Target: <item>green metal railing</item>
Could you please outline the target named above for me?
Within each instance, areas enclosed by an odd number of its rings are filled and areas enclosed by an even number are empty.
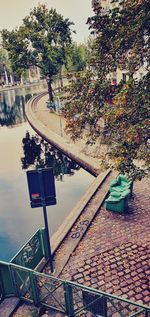
[[[36,306],[42,306],[56,310],[54,311],[59,311],[70,317],[76,316],[81,317],[87,317],[88,313],[93,314],[89,316],[118,317],[150,317],[150,307],[138,304],[106,293],[71,282],[62,280],[48,275],[37,272],[28,268],[24,268],[13,263],[0,262],[0,289],[2,298],[13,296],[17,296],[24,301],[32,303]]]
[[[26,243],[19,251],[11,260],[10,262],[30,269],[35,269],[35,268],[40,262],[43,258],[48,259],[48,252],[46,235],[45,230],[44,228],[38,230],[35,233]]]
[[[70,317],[76,316],[81,317],[93,316],[112,317],[150,317],[150,308],[112,295],[68,281],[65,281],[42,273],[38,273],[35,269],[42,259],[48,260],[48,254],[47,241],[45,233],[45,229],[40,229],[34,234],[12,259],[9,263],[5,262],[0,262],[0,301],[7,297],[16,296],[26,302],[32,303],[36,306],[42,306],[59,311]]]

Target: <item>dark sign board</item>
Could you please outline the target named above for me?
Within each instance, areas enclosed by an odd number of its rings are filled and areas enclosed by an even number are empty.
[[[46,206],[51,205],[55,205],[56,203],[55,183],[54,180],[53,169],[51,168],[46,168],[48,169],[43,169],[27,171],[27,176],[29,192],[31,205],[32,208],[41,207],[44,205]]]
[[[95,293],[90,293],[86,291],[84,291],[82,292],[83,296],[83,301],[84,309],[87,311],[91,312],[92,314],[96,314],[97,316],[106,317],[107,315],[107,301],[105,297],[101,295],[93,294]]]

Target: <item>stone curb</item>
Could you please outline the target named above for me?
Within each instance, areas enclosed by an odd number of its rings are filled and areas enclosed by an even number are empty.
[[[77,155],[81,155],[74,144],[74,148],[69,144],[67,142],[64,138],[58,135],[46,127],[45,127],[43,123],[37,119],[34,108],[37,101],[43,96],[43,92],[41,94],[29,100],[26,106],[25,112],[27,118],[33,129],[45,139],[57,148],[58,148],[70,157],[81,165],[87,170],[89,170],[92,174],[97,175],[98,171],[88,162],[86,155],[82,154],[87,163]],[[63,223],[58,229],[56,233],[53,236],[51,240],[52,252],[55,252],[56,250],[64,239],[68,232],[71,228],[80,215],[82,211],[86,206],[96,191],[102,184],[111,171],[107,170],[97,176],[96,180],[92,184],[67,217]]]
[[[0,317],[11,317],[12,315],[18,307],[20,305],[21,301],[21,300],[15,297],[9,297],[11,298],[6,298],[1,302],[0,307]]]
[[[102,185],[106,178],[110,173],[112,171],[108,170],[106,172],[99,175],[94,181],[91,185],[86,192],[78,202],[76,205],[65,219],[61,226],[58,228],[57,232],[53,235],[51,240],[52,252],[54,253],[58,248],[62,242],[65,238],[68,233],[71,229],[81,214],[83,210],[94,195],[99,187]]]
[[[85,208],[98,189],[103,183],[111,171],[110,169],[102,173],[98,174],[98,169],[92,166],[91,158],[87,158],[87,156],[82,153],[80,153],[78,148],[74,145],[69,144],[67,140],[53,132],[47,127],[37,118],[36,113],[36,105],[40,98],[44,96],[42,92],[41,94],[29,100],[26,106],[26,111],[25,109],[26,116],[30,124],[36,132],[40,135],[47,141],[53,145],[71,158],[77,162],[93,175],[98,175],[92,184],[91,185],[66,218],[62,224],[54,234],[51,239],[51,245],[53,255],[63,242],[68,233],[70,232],[73,226],[80,216],[82,212]],[[82,159],[80,158],[82,154]],[[85,229],[87,230],[89,226]]]
[[[28,101],[26,105],[25,112],[27,119],[34,130],[44,139],[55,147],[60,150],[69,157],[74,160],[82,167],[93,175],[95,176],[99,175],[99,170],[98,165],[94,165],[93,161],[91,164],[91,158],[86,155],[83,153],[81,153],[81,151],[76,145],[69,143],[69,141],[53,132],[37,118],[35,109],[34,108],[37,102],[40,98],[40,94],[39,96],[34,97]],[[41,96],[43,95],[42,93]]]

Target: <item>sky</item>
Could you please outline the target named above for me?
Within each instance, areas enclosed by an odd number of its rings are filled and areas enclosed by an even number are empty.
[[[83,43],[86,40],[90,33],[88,29],[88,25],[86,25],[87,18],[93,15],[91,4],[91,0],[49,0],[45,1],[41,0],[0,0],[0,31],[4,28],[11,30],[21,25],[22,23],[22,19],[27,15],[28,15],[31,9],[39,4],[39,3],[46,4],[49,9],[53,7],[58,13],[62,14],[65,18],[69,18],[69,20],[75,23],[74,29],[75,29],[77,33],[72,35],[73,40],[79,43]]]

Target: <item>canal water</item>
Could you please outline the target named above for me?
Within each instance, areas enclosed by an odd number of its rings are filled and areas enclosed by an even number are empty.
[[[9,261],[19,249],[34,233],[38,229],[44,226],[42,208],[31,209],[29,199],[26,175],[26,171],[30,169],[35,169],[43,167],[48,167],[52,166],[54,171],[57,201],[57,205],[47,207],[50,236],[54,233],[77,202],[82,196],[93,181],[94,177],[82,169],[74,162],[52,147],[36,135],[26,120],[24,114],[24,110],[25,102],[35,94],[42,91],[46,88],[43,83],[41,85],[24,88],[17,88],[12,90],[0,92],[0,260]]]

